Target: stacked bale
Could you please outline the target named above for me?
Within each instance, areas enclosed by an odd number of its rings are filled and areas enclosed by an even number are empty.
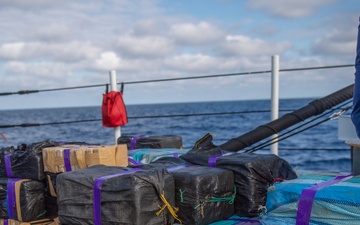
[[[177,217],[175,208],[174,183],[173,177],[164,169],[154,169],[142,170],[135,168],[117,167],[98,165],[83,169],[58,175],[57,180],[58,205],[59,209],[58,213],[61,223],[68,224],[130,224],[139,225],[150,224],[155,225],[172,224]]]
[[[15,148],[13,146],[0,149],[0,203],[0,216],[3,224],[27,224],[24,222],[32,223],[47,216],[46,210],[44,192],[45,194],[45,184],[44,180],[45,176],[43,168],[42,153],[43,148],[57,145],[57,142],[49,141],[42,142],[39,142],[28,145],[23,144]],[[53,221],[47,220],[38,222],[41,224],[48,224]]]
[[[111,166],[128,166],[127,155],[127,149],[126,145],[114,145],[110,146],[92,145],[63,145],[61,146],[55,146],[44,148],[42,151],[44,169],[46,176],[47,191],[45,197],[47,209],[50,218],[56,218],[58,215],[56,185],[56,179],[58,174],[65,172],[73,171],[89,167],[90,166],[101,164]]]

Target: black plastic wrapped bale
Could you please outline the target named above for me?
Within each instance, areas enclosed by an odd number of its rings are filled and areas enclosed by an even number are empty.
[[[53,219],[57,217],[58,217],[57,195],[56,190],[56,178],[59,173],[57,173],[45,172],[46,177],[45,184],[46,184],[45,189],[45,203],[47,215],[47,218],[49,218]]]
[[[164,169],[158,169],[142,170],[137,168],[115,167],[99,165],[95,165],[84,169],[60,174],[57,177],[56,185],[58,200],[58,213],[61,224],[81,224],[85,225],[96,224],[107,224],[158,225],[170,224],[174,223],[174,218],[177,218],[175,206],[175,186],[173,177]]]
[[[189,164],[188,162],[180,158],[176,157],[162,157],[164,158],[160,158],[155,161],[150,163],[150,164],[163,165],[163,166],[168,168],[169,167],[177,166],[181,165],[185,165]]]
[[[122,136],[118,138],[117,143],[118,144],[127,144],[128,148],[129,149],[150,148],[154,149],[169,148],[177,148],[179,149],[183,147],[182,137],[181,136],[173,135],[151,136],[143,136],[139,135],[141,136]]]
[[[8,147],[0,149],[0,176],[2,177],[17,178],[30,179],[42,181],[45,177],[44,173],[44,169],[42,157],[42,149],[46,147],[56,146],[58,142],[48,141],[34,143],[28,146],[24,144],[16,148],[12,147]]]
[[[196,143],[194,148],[181,156],[179,157],[193,164],[215,167],[232,170],[234,173],[236,190],[235,207],[235,214],[239,216],[254,217],[261,213],[265,206],[267,193],[267,187],[279,179],[283,179],[288,180],[297,178],[297,175],[288,162],[275,155],[271,154],[239,153],[227,152],[214,145],[210,136],[206,136]]]
[[[234,202],[236,191],[234,184],[234,177],[232,171],[218,168],[214,168],[202,166],[178,166],[167,169],[175,179],[176,199],[176,205],[179,209],[178,215],[184,224],[189,225],[205,225],[228,218],[234,214]]]
[[[35,181],[36,180],[22,179],[0,178],[0,218],[5,219],[15,219],[15,220],[27,222],[44,218],[46,214],[44,194],[45,190],[45,186],[43,182]]]

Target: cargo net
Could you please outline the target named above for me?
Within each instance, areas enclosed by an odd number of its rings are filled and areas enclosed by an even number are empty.
[[[359,224],[360,218],[360,177],[356,176],[344,181],[326,187],[317,191],[314,197],[309,224]],[[285,181],[281,183],[277,183],[273,186],[269,188],[266,205],[267,211],[261,219],[261,223],[266,225],[297,224],[296,222],[301,194],[304,189],[329,180],[334,178],[334,175],[326,174],[310,174],[299,177],[298,179]]]

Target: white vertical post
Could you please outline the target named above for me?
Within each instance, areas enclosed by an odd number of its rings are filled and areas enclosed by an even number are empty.
[[[110,75],[110,82],[111,90],[113,91],[117,91],[117,84],[116,71],[112,70],[109,75]],[[114,130],[115,145],[117,145],[117,141],[120,136],[121,136],[121,132],[120,127],[115,127]]]
[[[271,120],[275,120],[278,119],[279,115],[279,57],[278,55],[274,55],[273,57],[272,55],[272,71],[271,98]],[[277,142],[273,144],[272,144],[270,150],[272,154],[278,155],[278,144]],[[272,139],[274,139],[274,141],[277,141],[278,134],[274,134],[273,136],[272,134]]]

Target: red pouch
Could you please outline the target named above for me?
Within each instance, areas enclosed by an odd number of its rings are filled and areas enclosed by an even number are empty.
[[[109,92],[108,92],[103,95],[102,110],[102,125],[106,127],[117,127],[122,126],[128,123],[128,121],[126,109],[122,96],[122,92],[111,91]]]

